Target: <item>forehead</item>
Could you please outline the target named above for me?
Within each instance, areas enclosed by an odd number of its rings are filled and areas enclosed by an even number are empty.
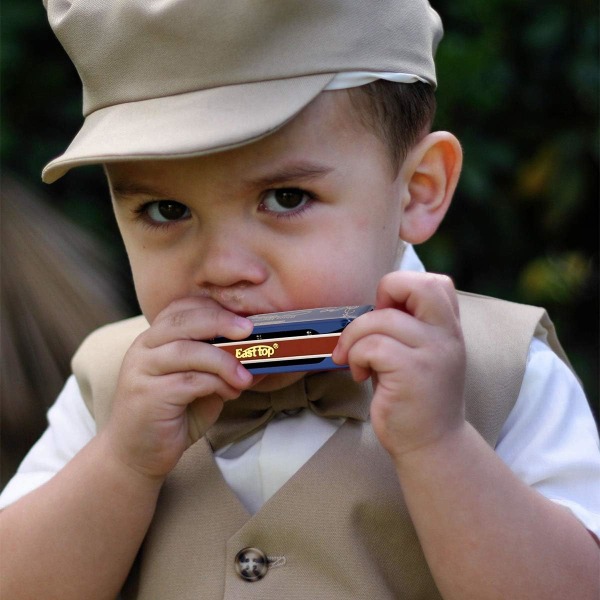
[[[227,151],[191,158],[156,160],[146,160],[107,164],[106,168],[111,184],[164,177],[165,172],[183,177],[190,172],[208,174],[212,177],[230,178],[232,173],[250,173],[255,177],[290,163],[339,164],[355,152],[369,152],[374,159],[384,161],[387,157],[382,143],[372,132],[363,125],[346,90],[324,92],[288,123],[273,133],[255,142]]]

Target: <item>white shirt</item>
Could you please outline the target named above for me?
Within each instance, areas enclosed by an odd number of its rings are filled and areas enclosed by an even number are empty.
[[[542,340],[534,339],[531,345],[524,379],[518,399],[501,431],[496,448],[497,454],[519,478],[548,498],[569,508],[588,529],[600,538],[600,446],[597,429],[584,393],[572,372]],[[249,438],[225,447],[215,454],[216,461],[225,479],[247,509],[254,514],[335,432],[344,420],[322,419],[307,409],[294,416],[280,416]],[[49,427],[28,454],[0,496],[0,509],[43,484],[61,469],[96,433],[95,423],[83,400],[75,378],[71,376],[48,414]],[[406,248],[400,267],[405,270],[424,271],[423,266],[410,246]]]

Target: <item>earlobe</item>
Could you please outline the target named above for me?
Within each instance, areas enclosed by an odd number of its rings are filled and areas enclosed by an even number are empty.
[[[400,236],[404,241],[415,244],[423,243],[434,234],[447,212],[457,185],[462,164],[462,150],[456,137],[452,133],[438,131],[429,134],[418,143],[409,153],[400,172],[407,184],[403,210],[403,217],[400,232]]]

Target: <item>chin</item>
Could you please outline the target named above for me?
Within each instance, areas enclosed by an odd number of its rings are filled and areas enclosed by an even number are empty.
[[[293,372],[289,373],[284,373],[264,375],[255,375],[253,385],[248,389],[258,392],[270,392],[284,388],[302,379],[306,374],[306,372]]]

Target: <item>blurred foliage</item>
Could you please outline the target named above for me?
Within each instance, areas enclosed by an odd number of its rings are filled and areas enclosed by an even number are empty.
[[[550,1],[541,4],[532,0],[432,0],[442,16],[446,32],[438,53],[439,92],[436,128],[452,130],[464,144],[465,160],[463,175],[453,205],[439,233],[419,250],[429,269],[451,273],[459,288],[513,300],[544,305],[550,312],[563,343],[584,384],[594,411],[598,414],[598,335],[599,331],[598,276],[598,205],[599,181],[598,110],[599,88],[598,3],[592,0]],[[38,182],[41,169],[50,158],[62,152],[79,127],[81,93],[77,74],[47,26],[41,0],[5,0],[2,9],[2,167],[29,183]],[[99,167],[78,169],[52,186],[39,184],[61,210],[105,239],[107,248],[123,265],[127,264],[110,212],[105,186]],[[128,277],[126,267],[118,277]]]
[[[598,291],[599,158],[598,117],[599,87],[599,41],[598,3],[590,0],[535,2],[531,0],[433,0],[432,4],[441,13],[446,33],[437,55],[439,82],[437,128],[452,130],[462,142],[465,158],[462,177],[451,209],[439,233],[419,250],[429,269],[449,272],[462,289],[546,307],[555,323],[562,343],[584,383],[591,404],[598,417],[598,354],[599,314]]]

